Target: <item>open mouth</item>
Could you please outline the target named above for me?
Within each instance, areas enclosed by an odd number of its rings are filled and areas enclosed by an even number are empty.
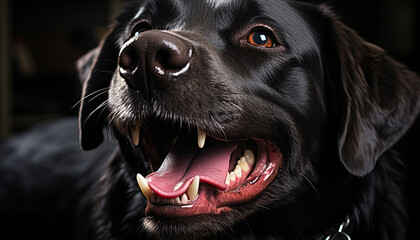
[[[137,180],[142,192],[148,200],[146,211],[147,216],[153,215],[170,217],[189,216],[203,214],[218,214],[222,212],[230,211],[232,206],[250,201],[263,192],[273,180],[282,164],[282,155],[279,149],[273,144],[258,138],[239,140],[222,139],[211,135],[199,128],[182,126],[149,120],[135,123],[130,136],[135,147],[142,144],[152,172],[145,177],[137,173]]]

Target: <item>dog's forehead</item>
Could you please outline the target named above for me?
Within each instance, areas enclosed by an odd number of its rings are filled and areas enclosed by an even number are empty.
[[[270,26],[282,39],[283,43],[288,44],[291,50],[300,53],[312,48],[314,43],[316,42],[315,38],[311,33],[311,26],[304,19],[293,1],[289,0],[142,0],[132,16],[131,20],[135,23],[137,19],[146,18],[152,22],[153,27],[164,30],[175,31],[185,31],[194,32],[200,34],[206,38],[216,46],[223,46],[223,38],[227,36],[226,33],[234,33],[249,26],[263,23]]]
[[[134,19],[138,18],[147,13],[165,18],[166,22],[169,26],[164,26],[169,30],[178,30],[170,28],[185,26],[201,26],[205,25],[208,30],[208,26],[223,26],[227,23],[233,23],[232,19],[238,19],[251,21],[257,17],[272,18],[276,20],[279,16],[286,16],[287,13],[293,11],[287,0],[143,0],[134,15]]]

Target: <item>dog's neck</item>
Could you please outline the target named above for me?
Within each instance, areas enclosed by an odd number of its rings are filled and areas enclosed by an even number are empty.
[[[409,222],[408,213],[406,207],[405,191],[404,184],[406,180],[406,169],[400,156],[394,151],[389,151],[382,156],[373,172],[361,179],[357,179],[355,187],[360,190],[360,195],[353,195],[354,199],[350,200],[357,203],[347,210],[347,216],[343,215],[328,226],[330,228],[321,232],[311,239],[317,240],[362,239],[369,239],[373,236],[377,239],[382,239],[382,236],[396,236],[389,239],[404,239],[397,237],[406,235]],[[401,220],[397,225],[394,221],[396,217]]]

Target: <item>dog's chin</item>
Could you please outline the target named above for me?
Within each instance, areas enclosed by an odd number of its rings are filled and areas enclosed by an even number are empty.
[[[152,171],[148,176],[137,175],[137,180],[141,191],[148,200],[145,212],[146,217],[144,224],[148,231],[167,226],[176,226],[180,224],[184,224],[186,219],[198,228],[203,220],[217,216],[216,220],[222,215],[230,215],[233,210],[234,206],[245,204],[257,198],[270,184],[275,178],[282,165],[283,157],[279,149],[273,144],[263,139],[256,137],[252,137],[233,139],[225,135],[221,137],[214,131],[201,129],[190,124],[188,126],[152,119],[141,121],[134,121],[119,130],[132,146],[134,153],[140,153],[139,149],[143,150]],[[191,221],[191,219],[202,219],[199,221]],[[138,155],[133,159],[141,159]],[[165,224],[161,223],[165,218]]]
[[[230,234],[225,230],[228,229],[233,230],[234,223],[242,221],[242,215],[237,212],[231,212],[215,215],[209,214],[185,217],[181,218],[175,218],[156,216],[150,216],[143,219],[142,226],[150,239],[175,239],[179,240],[188,239],[214,239],[214,236],[218,236],[223,237],[223,234]]]

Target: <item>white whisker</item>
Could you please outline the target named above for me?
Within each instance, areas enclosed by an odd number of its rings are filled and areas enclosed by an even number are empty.
[[[93,92],[85,96],[75,103],[72,107],[72,109],[74,108],[83,101],[85,100],[91,96],[95,95],[93,94],[98,94],[98,95],[93,97],[93,98],[88,101],[90,101],[95,98],[102,94],[107,93],[107,92],[109,89],[109,87],[105,87],[107,88],[103,88]]]
[[[305,179],[311,186],[314,190],[319,198],[321,198],[319,193],[314,184],[303,174],[302,175]]]
[[[217,126],[220,130],[224,136],[225,139],[227,139],[227,135],[224,130],[222,126],[218,123],[212,115],[210,116],[212,120]]]
[[[89,114],[85,120],[84,124],[83,122],[83,127],[86,123],[92,116],[95,112],[101,109],[101,113],[105,110],[101,108],[103,108],[108,104],[108,100],[107,100],[102,103]]]

